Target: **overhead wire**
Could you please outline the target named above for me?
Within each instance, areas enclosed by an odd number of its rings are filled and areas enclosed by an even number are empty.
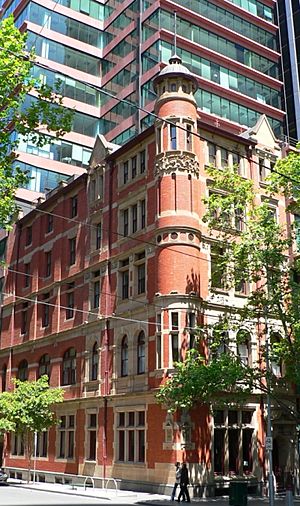
[[[158,323],[157,321],[146,320],[123,316],[119,316],[114,313],[108,315],[106,314],[90,310],[86,310],[74,307],[67,306],[52,303],[47,300],[41,300],[34,297],[29,297],[18,295],[12,292],[1,292],[4,296],[21,301],[49,307],[60,310],[70,310],[87,316],[92,316],[102,320],[108,319],[125,321],[125,322],[133,324],[134,323],[152,325],[160,328],[160,332],[164,331],[163,325]],[[199,328],[200,332],[202,328],[201,325],[193,327],[186,325],[181,327],[174,325],[171,330],[179,331],[184,329],[196,333]],[[203,312],[198,315],[207,317],[208,323],[204,325],[204,328],[208,327],[210,319],[220,321],[220,315],[211,314],[207,312]],[[241,325],[243,323],[242,328],[245,328],[245,322],[242,322],[237,317],[235,325]],[[168,307],[156,306],[162,311],[169,309]],[[271,322],[269,326],[277,329],[277,326]],[[124,310],[124,313],[131,312],[131,310]],[[179,309],[181,308],[172,307],[172,309]],[[231,308],[231,306],[227,306],[227,310]],[[83,321],[78,325],[83,325]],[[224,309],[221,314],[224,314]]]
[[[138,109],[146,114],[151,116],[168,124],[174,125],[181,130],[187,131],[186,127],[185,127],[165,118],[163,118],[131,101],[119,98],[99,86],[94,85],[83,80],[75,79],[80,83],[90,87],[108,96],[112,99]],[[19,55],[16,53],[5,48],[0,47],[0,50],[4,50],[21,59],[29,60],[33,64],[43,69],[52,71],[54,70],[50,67],[37,61],[30,60],[29,56]],[[80,222],[71,218],[68,218],[41,210],[35,207],[26,206],[30,208],[48,214],[52,214],[58,218],[65,219],[79,223],[86,226],[93,227],[93,225],[86,222]],[[278,171],[273,167],[263,166],[271,172],[273,172],[300,185],[300,182],[291,177]],[[188,132],[202,140],[206,140],[197,132]],[[112,233],[135,240],[139,240],[139,239],[135,237],[125,236],[117,232]],[[151,241],[140,240],[144,244],[149,244],[157,246],[156,243],[150,242]],[[252,163],[262,166],[262,164],[252,159]],[[55,73],[64,76],[68,75],[60,71]],[[177,251],[186,255],[196,257],[195,255],[190,255],[181,251]],[[241,153],[235,152],[236,155]],[[42,25],[41,32],[44,27]],[[208,261],[208,259],[202,259]],[[234,153],[231,149],[230,151]]]

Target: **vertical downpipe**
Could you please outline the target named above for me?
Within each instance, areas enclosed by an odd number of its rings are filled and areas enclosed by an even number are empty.
[[[104,423],[103,446],[103,475],[106,479],[107,457],[107,441],[108,411],[107,398],[110,394],[109,379],[109,350],[110,342],[109,338],[110,326],[109,316],[111,312],[111,247],[112,239],[111,235],[112,227],[112,211],[113,191],[113,187],[114,165],[110,165],[108,173],[109,174],[108,203],[108,227],[107,244],[108,248],[106,273],[107,279],[105,301],[105,327],[104,350],[104,369],[105,367],[104,376]],[[107,194],[104,190],[104,196]]]

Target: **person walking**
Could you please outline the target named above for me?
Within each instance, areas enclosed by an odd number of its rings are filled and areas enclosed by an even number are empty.
[[[181,469],[180,484],[180,492],[177,500],[179,503],[182,496],[183,498],[182,500],[187,502],[191,502],[190,499],[188,488],[189,482],[189,478],[187,466],[185,462],[182,465]]]
[[[177,487],[180,486],[181,469],[180,462],[176,462],[175,465],[175,480],[171,496],[171,501],[174,501],[176,494]]]

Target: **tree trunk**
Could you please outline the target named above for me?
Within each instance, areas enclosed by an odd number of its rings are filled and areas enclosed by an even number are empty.
[[[24,439],[25,455],[27,459],[28,464],[27,475],[27,482],[28,484],[31,480],[31,464],[33,452],[33,433],[29,431],[24,434]]]

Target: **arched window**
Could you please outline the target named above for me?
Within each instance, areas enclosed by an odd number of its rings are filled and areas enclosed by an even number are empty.
[[[270,336],[270,345],[269,349],[270,365],[271,372],[277,377],[279,378],[283,376],[282,360],[278,357],[277,352],[277,346],[280,342],[282,338],[280,334],[276,332],[272,332]]]
[[[96,342],[95,341],[92,351],[90,366],[90,381],[93,381],[98,379],[98,366],[99,362],[98,347],[98,343]]]
[[[242,329],[238,331],[237,336],[237,353],[240,359],[241,363],[242,363],[247,366],[251,365],[251,356],[250,347],[251,337],[249,332],[243,329]]]
[[[65,353],[63,357],[62,372],[62,385],[76,384],[76,352],[75,348],[69,348]]]
[[[139,334],[137,342],[137,374],[141,374],[145,373],[145,335],[143,331],[142,330]]]
[[[2,368],[2,392],[5,392],[6,390],[6,382],[7,372],[7,368],[6,363]]]
[[[38,374],[39,378],[44,375],[48,375],[48,379],[50,379],[50,357],[48,354],[44,354],[40,359],[39,363],[39,367]]]
[[[126,335],[125,335],[122,340],[121,347],[121,376],[123,376],[123,377],[128,375],[128,339]]]
[[[26,359],[24,359],[19,363],[18,370],[18,379],[22,381],[26,381],[28,378],[28,363]]]

